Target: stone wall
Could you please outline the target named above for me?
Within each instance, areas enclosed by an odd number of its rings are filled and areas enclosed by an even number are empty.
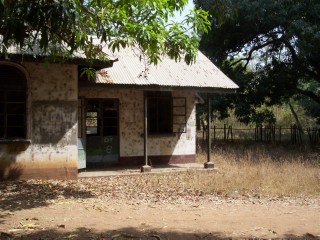
[[[75,65],[24,63],[20,69],[26,73],[28,83],[27,104],[27,141],[20,141],[13,143],[8,141],[0,143],[0,178],[63,178],[77,178],[77,101],[78,97],[77,82],[77,66]]]

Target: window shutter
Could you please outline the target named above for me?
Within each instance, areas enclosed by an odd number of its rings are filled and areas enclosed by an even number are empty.
[[[172,114],[173,122],[172,120],[173,125],[172,130],[173,128],[173,133],[186,133],[187,131],[187,126],[186,107],[186,98],[184,97],[175,97],[173,98],[172,99]]]

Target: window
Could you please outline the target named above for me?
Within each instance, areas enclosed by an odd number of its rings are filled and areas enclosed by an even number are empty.
[[[99,105],[100,107],[99,101],[89,101],[88,103],[86,115],[86,134],[91,135],[99,135],[98,128],[98,123]]]
[[[118,99],[105,99],[103,100],[87,100],[86,125],[86,135],[103,136],[118,136]]]
[[[147,110],[148,118],[148,132],[151,134],[161,134],[172,133],[172,99],[171,92],[155,92],[151,91],[153,92],[146,92],[146,96],[148,99],[148,112]]]
[[[26,78],[23,72],[16,68],[12,66],[6,65],[0,65],[0,139],[5,139],[26,138],[26,97],[27,83]]]

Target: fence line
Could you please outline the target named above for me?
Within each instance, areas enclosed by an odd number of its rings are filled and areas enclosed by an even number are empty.
[[[296,125],[291,125],[290,127],[284,128],[280,126],[270,125],[258,125],[254,128],[234,128],[230,125],[224,124],[224,126],[222,127],[213,126],[211,132],[211,137],[213,141],[223,141],[246,140],[253,140],[257,142],[268,142],[273,143],[290,142],[293,144],[299,144],[308,142],[312,145],[320,144],[320,128],[306,128],[306,131],[302,130]],[[203,128],[202,135],[202,140],[205,141],[207,140],[206,128]]]

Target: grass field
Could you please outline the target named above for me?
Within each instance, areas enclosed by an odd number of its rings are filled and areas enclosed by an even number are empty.
[[[199,183],[204,191],[227,195],[231,195],[235,194],[246,195],[250,194],[262,196],[320,196],[320,151],[318,150],[293,146],[282,146],[254,144],[221,144],[214,147],[212,153],[212,159],[217,169],[217,173],[209,177],[198,175]],[[198,162],[206,162],[206,154],[200,151],[197,157]]]
[[[171,201],[179,197],[184,197],[188,196],[191,198],[198,196],[212,195],[224,197],[249,197],[262,198],[289,197],[316,198],[320,197],[320,151],[318,150],[285,147],[272,145],[240,144],[232,144],[215,146],[212,151],[212,159],[217,170],[209,171],[190,170],[186,172],[173,172],[157,174],[127,176],[117,177],[110,187],[105,192],[109,189],[121,189],[117,192],[122,192],[134,199],[138,193],[149,199],[166,199]],[[206,152],[200,152],[197,156],[197,160],[200,164],[206,161]]]

